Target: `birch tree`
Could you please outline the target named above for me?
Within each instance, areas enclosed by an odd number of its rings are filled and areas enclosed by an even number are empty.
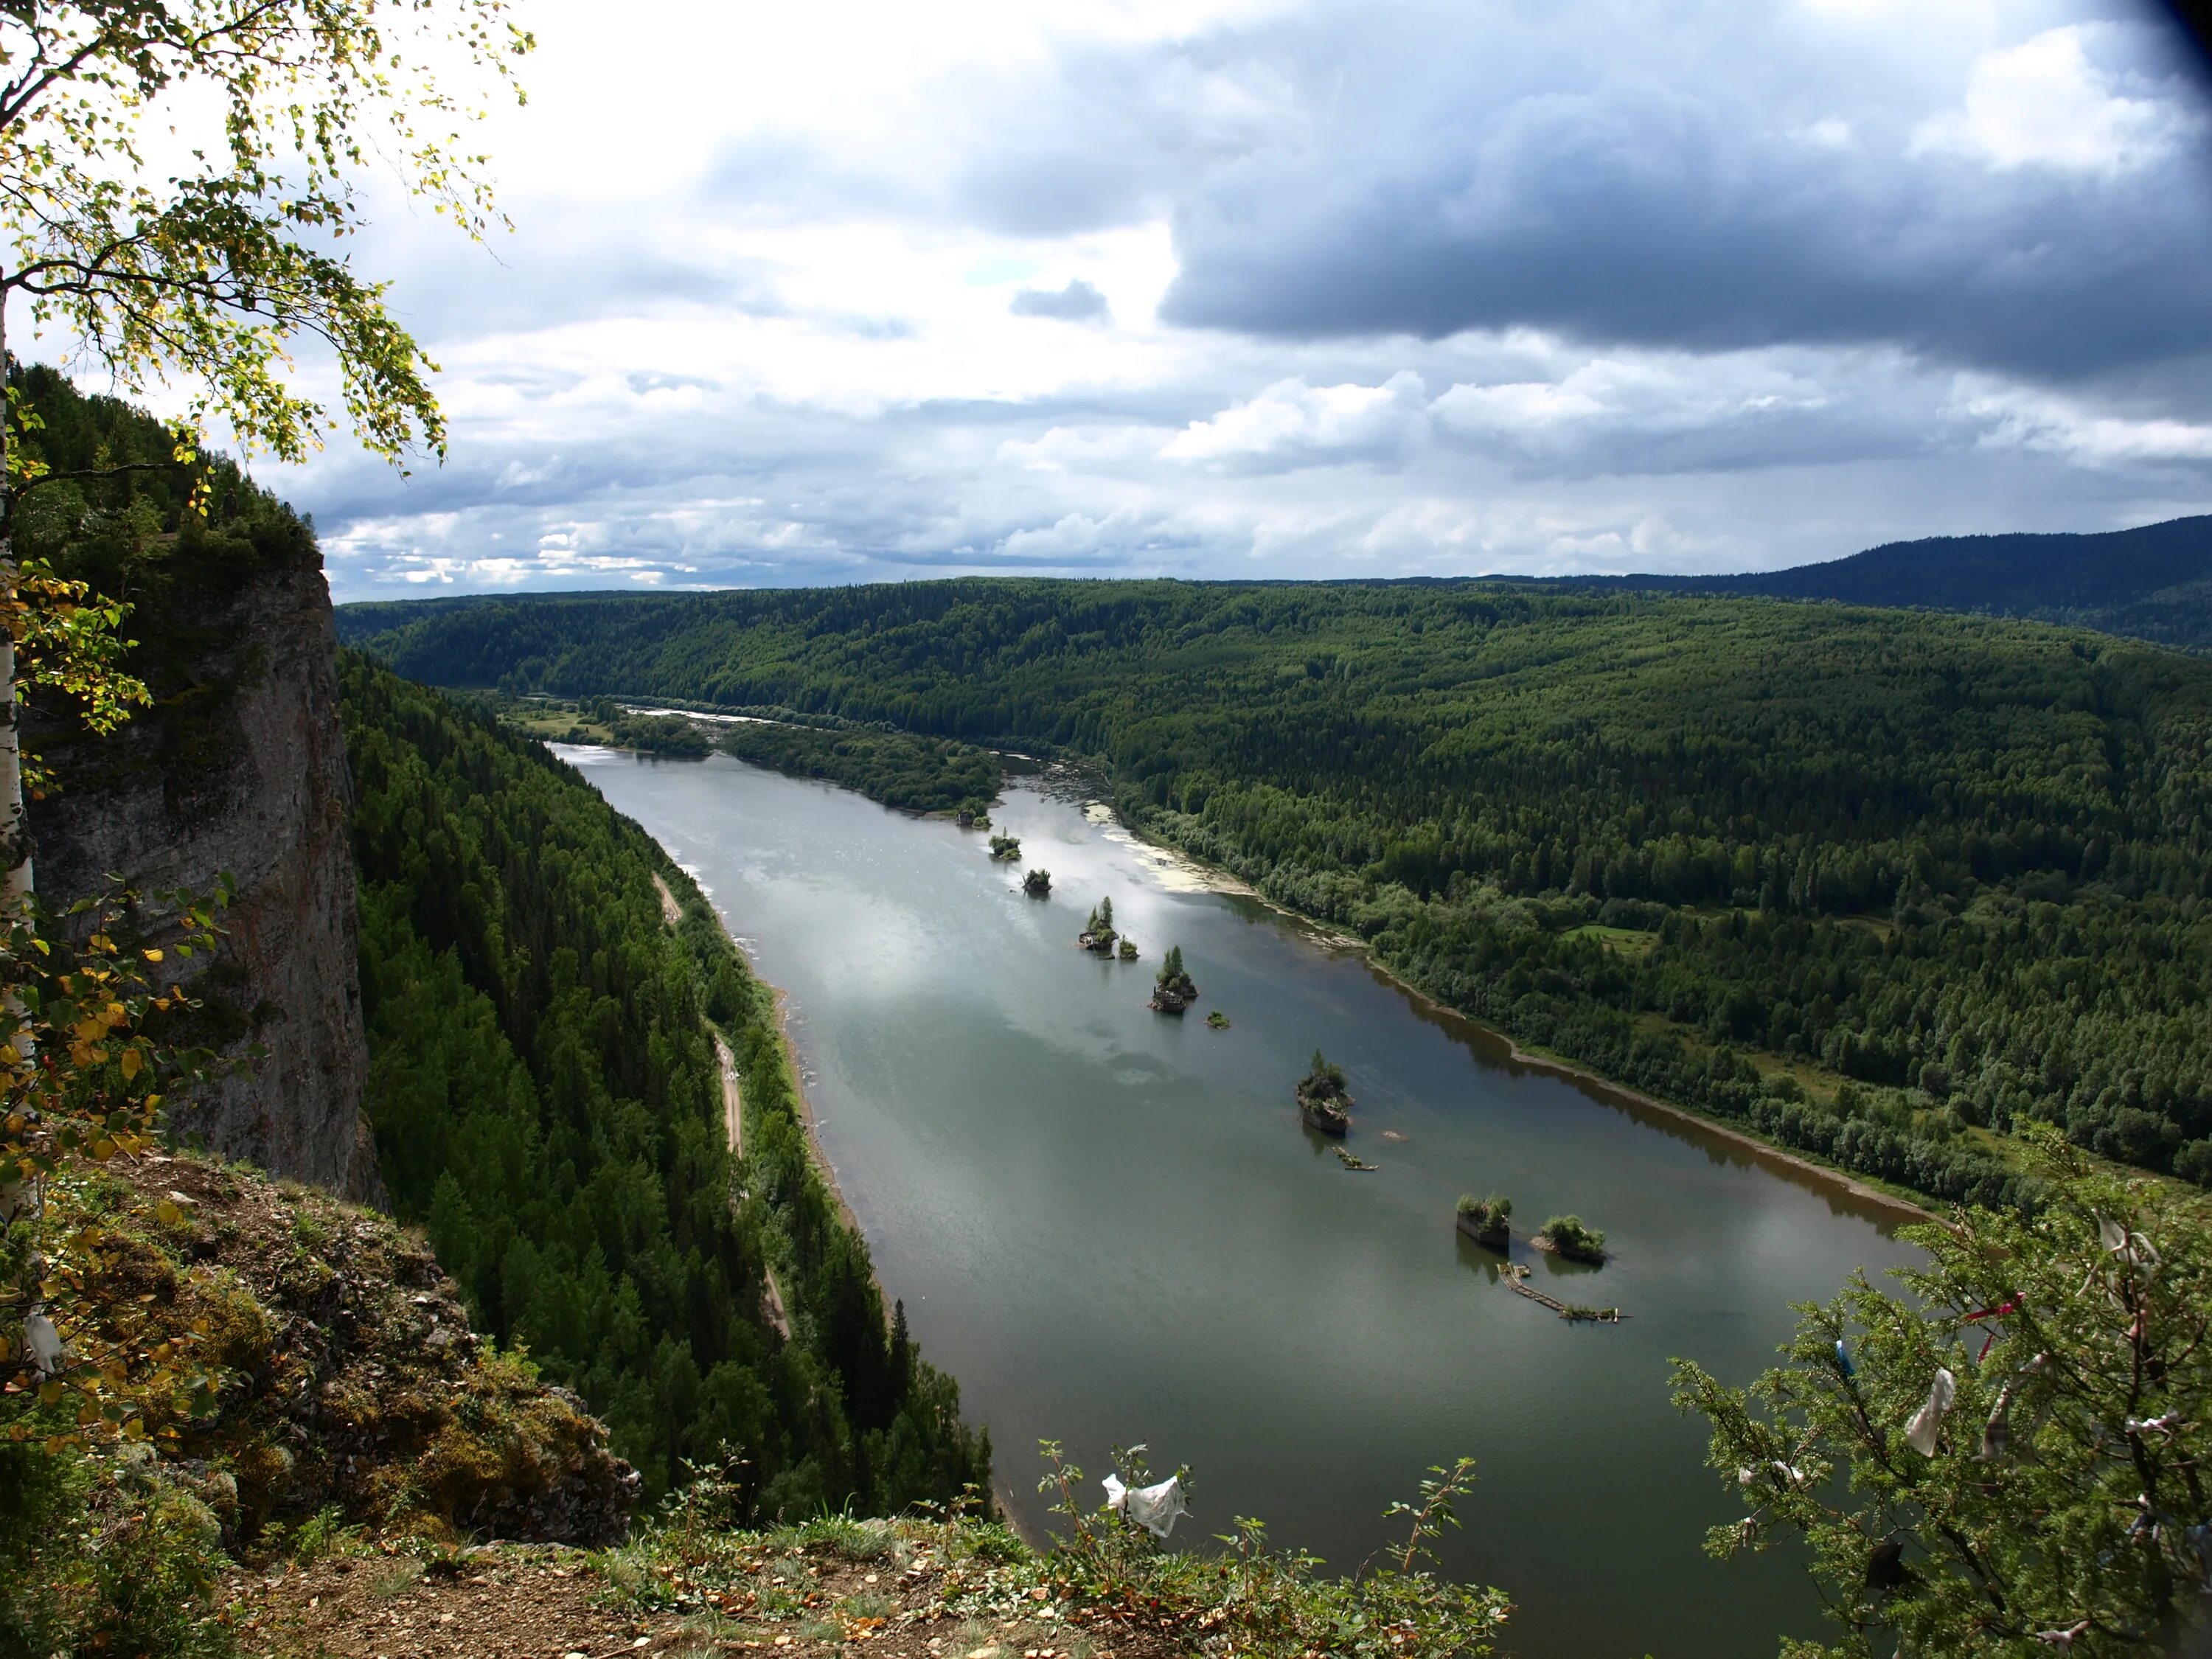
[[[387,285],[355,271],[344,244],[365,222],[359,179],[372,163],[471,239],[502,224],[471,132],[497,96],[523,97],[513,72],[534,43],[502,0],[0,0],[0,362],[11,320],[62,337],[77,365],[106,371],[123,396],[182,392],[176,463],[187,465],[206,432],[219,425],[243,451],[297,461],[343,425],[371,452],[397,461],[414,452],[444,455],[446,429],[428,381],[436,367],[386,306]],[[25,832],[15,629],[0,640],[0,857],[11,909],[32,890],[31,850]],[[0,424],[0,580],[11,617],[22,614],[10,526],[24,495],[63,477],[27,459],[21,438],[32,420],[10,385],[8,421]],[[312,343],[335,366],[336,408],[305,386],[293,352]]]

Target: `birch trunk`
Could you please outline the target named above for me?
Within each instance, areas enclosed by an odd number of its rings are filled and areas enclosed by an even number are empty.
[[[9,915],[19,911],[34,889],[21,776],[20,714],[14,637],[10,630],[0,627],[0,857],[8,866],[0,890],[0,902]],[[17,574],[12,544],[12,514],[15,494],[9,472],[12,408],[0,410],[0,584],[4,584],[7,599],[13,600]],[[0,290],[0,378],[8,369],[5,335],[4,290]]]

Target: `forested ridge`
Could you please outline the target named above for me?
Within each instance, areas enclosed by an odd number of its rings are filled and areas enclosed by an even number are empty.
[[[1985,1132],[2043,1117],[2102,1153],[2212,1180],[2211,665],[2132,642],[2030,624],[1766,600],[1547,591],[1477,582],[1266,585],[973,580],[667,598],[565,596],[343,609],[340,626],[408,674],[449,684],[663,699],[888,722],[927,735],[1088,757],[1110,768],[1117,807],[1139,828],[1245,876],[1273,897],[1365,936],[1385,963],[1450,1005],[1606,1073],[1844,1164],[1939,1196],[2003,1196],[2011,1165]]]
[[[1544,579],[1544,583],[1604,591],[1641,590],[1830,599],[1858,605],[1931,607],[2090,628],[2198,652],[2212,651],[2212,516],[2197,516],[2096,534],[2024,533],[1934,538],[1886,544],[1844,558],[1783,569],[1723,575],[1636,575]]]
[[[730,1446],[749,1460],[742,1486],[761,1513],[797,1516],[852,1501],[864,1513],[890,1513],[916,1499],[945,1500],[988,1479],[988,1442],[961,1426],[956,1385],[919,1358],[902,1323],[890,1334],[865,1243],[847,1225],[809,1159],[773,1006],[694,884],[645,834],[546,751],[351,653],[342,665],[346,731],[358,792],[354,834],[361,879],[362,991],[373,1055],[368,1107],[395,1210],[426,1226],[441,1263],[467,1290],[483,1327],[581,1394],[657,1491]],[[745,1155],[734,1164],[726,1146],[715,1029],[726,1032],[743,1081]],[[764,1273],[773,1269],[790,1301],[794,1340],[778,1336],[763,1310]],[[655,877],[680,901],[681,924],[666,925]]]

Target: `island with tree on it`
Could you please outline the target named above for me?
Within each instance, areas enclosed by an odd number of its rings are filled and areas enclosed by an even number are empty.
[[[1316,1048],[1309,1073],[1297,1084],[1295,1092],[1302,1121],[1309,1127],[1324,1134],[1340,1137],[1347,1133],[1351,1125],[1350,1109],[1354,1103],[1347,1090],[1346,1073]]]
[[[989,856],[994,862],[1008,862],[1018,860],[1021,854],[1020,838],[994,833],[989,840]]]
[[[1509,1249],[1510,1236],[1509,1219],[1513,1208],[1510,1198],[1495,1194],[1486,1200],[1469,1194],[1462,1195],[1456,1205],[1455,1221],[1456,1230],[1486,1248],[1503,1252]]]
[[[1111,956],[1118,937],[1114,926],[1111,898],[1103,898],[1092,910],[1077,942],[1083,950],[1103,956]]]
[[[1121,939],[1118,949],[1119,959],[1123,962],[1133,962],[1138,960],[1139,954],[1139,949],[1133,940],[1125,936]]]
[[[1047,898],[1050,895],[1052,878],[1048,870],[1040,867],[1025,870],[1023,880],[1023,891],[1032,898]]]
[[[1197,988],[1185,967],[1180,945],[1169,948],[1156,977],[1156,986],[1148,1006],[1156,1012],[1181,1016],[1196,1001]]]
[[[1586,1226],[1578,1216],[1570,1214],[1553,1216],[1530,1239],[1536,1247],[1570,1260],[1602,1266],[1607,1258],[1604,1247],[1605,1237],[1603,1231]]]

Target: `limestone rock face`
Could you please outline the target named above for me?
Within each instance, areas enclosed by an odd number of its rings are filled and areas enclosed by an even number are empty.
[[[94,741],[30,730],[63,782],[62,792],[31,807],[36,885],[50,903],[102,892],[116,876],[136,892],[210,889],[227,872],[236,890],[223,922],[228,935],[212,959],[170,963],[205,1004],[198,1038],[236,1054],[258,1043],[267,1056],[227,1077],[177,1121],[216,1152],[360,1200],[381,1198],[374,1152],[361,1111],[367,1054],[357,975],[355,877],[348,836],[349,777],[337,708],[334,623],[319,559],[310,551],[222,583],[177,589],[162,599],[162,614],[126,624],[126,635],[159,629],[165,649],[159,673],[146,672],[160,702],[112,736]]]

